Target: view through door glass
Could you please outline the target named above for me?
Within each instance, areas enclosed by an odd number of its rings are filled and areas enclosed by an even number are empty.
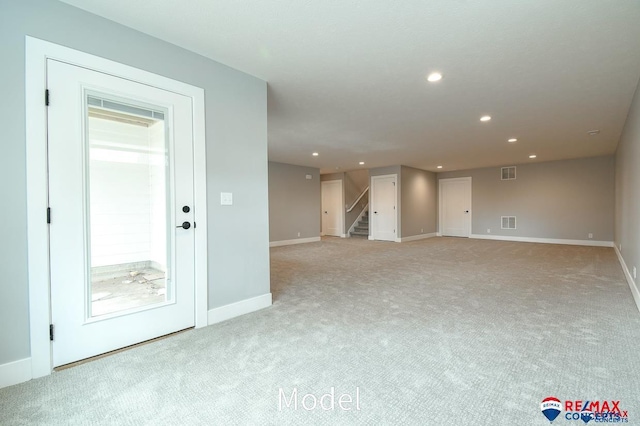
[[[90,280],[88,284],[89,316],[94,317],[171,301],[172,291],[168,276],[169,243],[168,238],[169,197],[168,172],[168,151],[164,109],[138,105],[131,101],[110,98],[90,92],[87,96],[86,133],[88,159],[85,171],[88,182],[88,219]]]

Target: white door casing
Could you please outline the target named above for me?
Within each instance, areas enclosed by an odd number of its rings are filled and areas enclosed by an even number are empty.
[[[323,181],[321,184],[321,215],[322,235],[337,236],[344,237],[344,218],[343,195],[342,180],[333,180],[331,181]]]
[[[195,327],[207,326],[207,219],[206,196],[206,161],[204,123],[204,90],[199,88],[125,65],[27,36],[26,41],[26,111],[28,230],[28,251],[31,359],[33,378],[50,374],[53,366],[52,345],[49,339],[49,325],[51,321],[49,274],[49,231],[45,213],[48,206],[47,131],[47,108],[44,102],[46,83],[47,61],[51,59],[89,69],[179,94],[190,98],[192,111],[191,125],[193,133],[194,195],[193,221],[198,223],[193,243],[195,263],[194,279],[195,285]],[[55,104],[56,94],[51,92],[51,104]],[[52,215],[52,221],[56,221],[55,210]]]
[[[371,239],[375,240],[394,241],[398,240],[397,223],[397,175],[372,176],[371,180],[371,207],[370,211],[371,229]]]
[[[462,178],[439,179],[439,222],[440,234],[444,236],[469,237],[471,233],[471,223],[472,213],[471,209],[472,201],[472,181],[471,177],[466,177]]]

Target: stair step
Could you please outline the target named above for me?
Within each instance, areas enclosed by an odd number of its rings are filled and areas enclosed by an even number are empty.
[[[368,237],[369,233],[368,232],[360,231],[353,231],[349,234],[352,236],[357,236]]]
[[[354,231],[359,232],[367,232],[368,235],[369,228],[367,227],[355,226],[354,229]]]

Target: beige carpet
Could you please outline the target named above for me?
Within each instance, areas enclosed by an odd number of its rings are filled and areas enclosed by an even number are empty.
[[[273,307],[217,325],[185,333],[30,382],[0,390],[0,424],[188,424],[219,425],[246,424],[365,425],[549,425],[539,408],[543,398],[554,395],[562,400],[615,400],[629,414],[629,424],[640,424],[640,318],[613,249],[443,238],[404,243],[373,242],[352,238],[271,249]],[[288,398],[296,387],[300,398],[308,392],[318,397],[332,389],[338,394],[359,394],[359,410],[343,411],[336,406],[332,411],[278,408],[280,387]],[[585,424],[560,417],[553,424]]]

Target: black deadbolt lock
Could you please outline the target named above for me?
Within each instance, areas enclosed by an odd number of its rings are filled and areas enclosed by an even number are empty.
[[[183,206],[182,211],[185,213],[189,213],[190,211],[190,207],[188,206]]]

